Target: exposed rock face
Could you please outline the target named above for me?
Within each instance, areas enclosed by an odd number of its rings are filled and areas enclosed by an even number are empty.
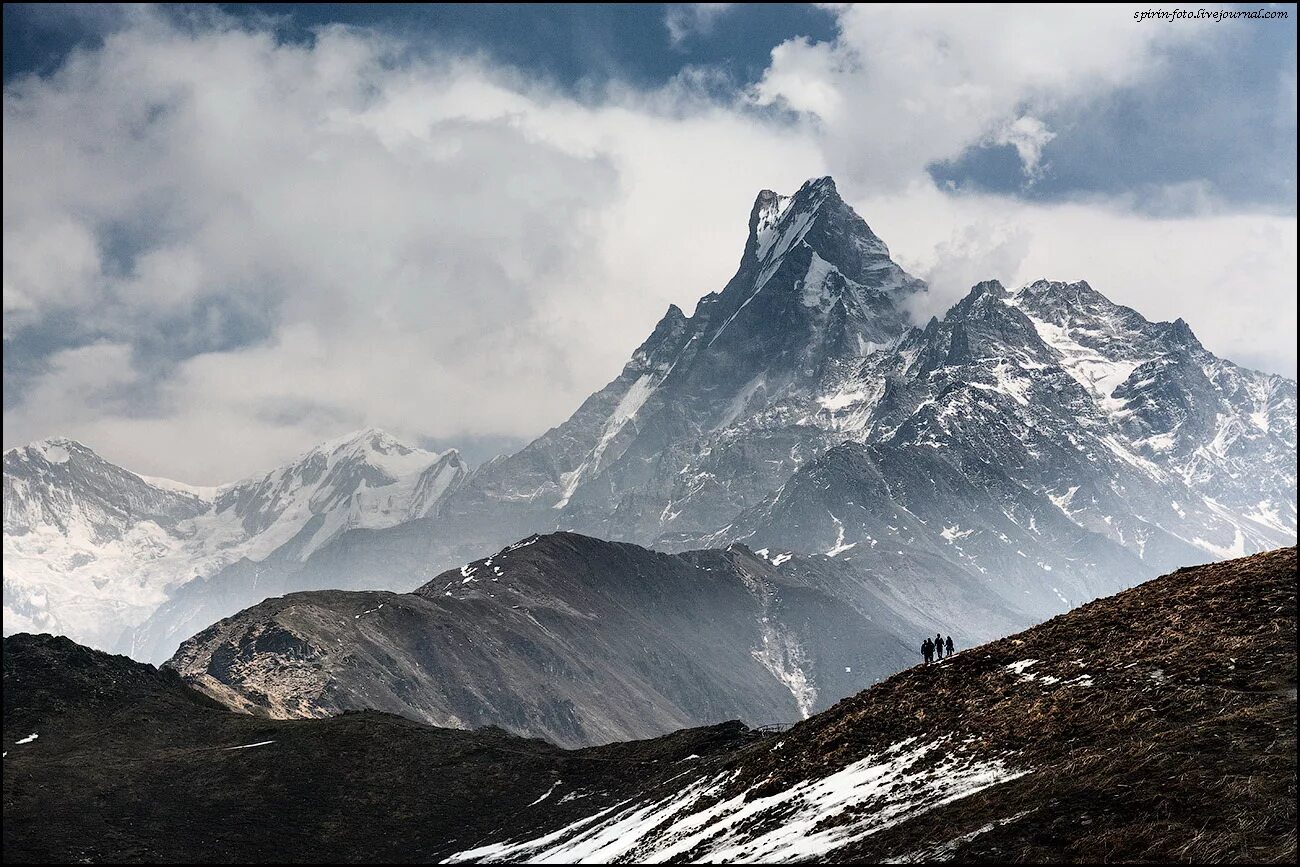
[[[347,710],[381,709],[445,727],[475,727],[490,724],[571,747],[662,734],[681,728],[739,718],[754,725],[797,720],[895,671],[915,658],[913,639],[931,626],[916,623],[913,611],[890,601],[878,588],[855,587],[852,595],[818,564],[785,559],[777,566],[744,548],[672,555],[562,532],[528,539],[485,559],[445,573],[412,593],[318,591],[270,599],[208,628],[184,643],[169,665],[198,687],[231,707],[281,718],[323,716]]]

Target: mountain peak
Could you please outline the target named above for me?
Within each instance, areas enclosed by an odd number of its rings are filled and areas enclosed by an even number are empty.
[[[846,212],[845,216],[858,216],[840,199],[833,178],[826,176],[807,180],[793,195],[783,195],[766,188],[759,192],[750,215],[750,238],[745,251],[760,260],[770,260],[773,254],[780,256],[795,246],[795,242],[787,242],[792,234],[803,237],[819,211],[829,204],[836,210]]]
[[[5,451],[6,465],[15,462],[20,462],[39,457],[49,464],[62,464],[67,462],[72,455],[90,456],[102,460],[93,450],[76,440],[63,436],[53,436],[21,446],[14,447]]]
[[[1203,350],[1203,346],[1195,335],[1190,326],[1183,318],[1179,317],[1166,325],[1166,334],[1171,341],[1176,344],[1192,350]]]
[[[1114,302],[1083,280],[1073,281],[1057,281],[1040,279],[1022,287],[1012,294],[1012,303],[1048,315],[1070,318],[1086,311],[1102,312],[1109,311],[1120,312],[1128,309]]]
[[[998,280],[986,280],[974,285],[964,298],[952,307],[945,315],[945,321],[956,321],[970,319],[976,317],[987,317],[993,310],[1004,315],[1013,306],[1007,303],[1013,295]]]
[[[391,455],[403,456],[424,451],[408,445],[379,427],[370,426],[352,432],[325,442],[310,451],[328,454],[351,453]],[[437,457],[432,453],[427,453],[432,457]]]
[[[994,279],[979,282],[972,287],[970,294],[975,296],[988,295],[999,298],[1007,297],[1008,291],[1000,281]]]
[[[830,175],[808,179],[801,187],[798,195],[806,193],[815,194],[826,196],[834,195],[838,196],[837,188],[834,180]]]

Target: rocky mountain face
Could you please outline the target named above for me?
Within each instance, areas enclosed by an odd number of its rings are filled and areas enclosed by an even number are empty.
[[[216,488],[199,488],[137,475],[108,462],[80,443],[58,438],[4,453],[4,617],[6,633],[35,629],[65,633],[96,646],[143,654],[132,642],[132,631],[182,586],[252,562],[301,563],[316,550],[350,529],[387,527],[424,516],[465,477],[466,469],[454,451],[441,455],[407,447],[379,430],[368,430],[322,445],[264,476]]]
[[[452,555],[472,555],[465,545],[500,527],[501,542],[556,526],[667,549],[744,540],[811,553],[851,550],[860,561],[872,545],[935,550],[975,576],[1012,571],[1041,586],[1049,605],[1029,604],[1033,617],[1117,588],[1116,575],[1132,581],[1181,564],[1276,546],[1295,539],[1295,382],[1238,367],[1205,351],[1184,321],[1153,323],[1081,283],[1038,282],[1015,291],[988,282],[924,328],[909,328],[902,305],[925,286],[892,263],[886,246],[822,178],[788,198],[764,191],[756,201],[739,270],[722,292],[703,297],[690,319],[672,307],[615,381],[587,401],[571,419],[518,453],[482,469],[440,508],[438,533]],[[876,481],[854,477],[834,506],[799,516],[776,493],[803,485],[797,473],[821,474],[817,461],[842,462],[832,451],[846,443],[859,460],[876,463]],[[914,488],[926,478],[948,478],[954,487],[943,494]],[[874,526],[851,527],[862,508],[878,512]],[[968,509],[987,513],[973,527]]]
[[[402,489],[390,506],[361,519],[328,495],[310,500],[322,509],[259,506],[283,481],[248,485],[212,512],[237,517],[193,536],[271,533],[278,546],[255,546],[194,570],[186,559],[155,610],[117,646],[142,659],[167,659],[185,636],[269,596],[322,588],[415,589],[441,573],[535,533],[568,530],[675,552],[734,543],[837,560],[840,573],[866,584],[887,577],[936,605],[935,617],[974,586],[983,612],[1011,611],[1014,626],[1026,625],[1187,562],[1219,559],[1292,543],[1296,537],[1296,382],[1236,366],[1204,349],[1185,322],[1151,322],[1086,285],[1045,281],[1012,289],[982,282],[941,318],[910,327],[905,309],[926,287],[894,263],[885,244],[840,197],[829,177],[808,182],[792,196],[760,192],[749,218],[749,234],[735,276],[689,315],[672,306],[617,377],[566,420],[518,452],[466,473],[458,461],[437,471],[429,498],[403,487],[364,487],[362,495]],[[986,639],[1007,631],[1000,614],[965,624],[973,636]],[[37,598],[44,580],[29,582],[28,603]]]
[[[736,274],[721,292],[703,297],[690,318],[673,305],[615,380],[587,400],[571,418],[518,453],[485,466],[440,509],[438,534],[455,554],[471,557],[485,532],[501,533],[500,544],[533,532],[562,528],[643,544],[714,531],[781,485],[793,470],[837,440],[836,433],[805,422],[806,411],[851,362],[895,341],[908,327],[902,302],[925,286],[891,261],[887,247],[840,197],[830,177],[808,182],[790,198],[763,190],[750,213],[749,236]]]
[[[873,560],[884,550],[926,551],[959,565],[1032,619],[1079,604],[1159,569],[1281,545],[1295,539],[1294,382],[1237,367],[1206,352],[1183,322],[1154,323],[1105,299],[1085,284],[1036,283],[1013,292],[992,281],[978,285],[944,317],[906,335],[894,349],[869,356],[825,403],[854,436],[799,468],[779,490],[706,542],[737,538]]]
[[[881,587],[849,586],[818,564],[787,555],[778,564],[741,546],[671,555],[568,533],[531,537],[495,554],[439,576],[412,593],[316,591],[270,599],[214,625],[185,642],[169,664],[191,683],[231,708],[282,718],[315,717],[362,709],[383,710],[444,727],[472,728],[489,724],[570,747],[664,734],[682,728],[739,718],[755,726],[801,719],[909,664],[932,621]]]
[[[908,327],[903,305],[925,287],[891,262],[886,246],[839,197],[830,179],[820,179],[789,198],[761,192],[750,218],[750,233],[737,273],[722,292],[704,297],[691,317],[672,307],[616,379],[587,400],[571,418],[517,453],[480,467],[419,526],[342,539],[291,571],[273,566],[258,579],[279,587],[328,586],[355,573],[385,574],[395,590],[429,581],[435,569],[472,559],[535,532],[566,529],[672,551],[731,544],[824,556],[871,581],[885,575],[934,602],[938,619],[957,585],[982,587],[988,598],[975,613],[1010,608],[1020,627],[1168,569],[1295,541],[1295,381],[1241,368],[1206,351],[1184,321],[1152,322],[1082,283],[1038,282],[1012,290],[988,281],[925,327]],[[980,639],[1006,633],[1005,624],[989,618],[965,624]]]
[[[77,646],[63,637],[20,635],[4,639],[4,847],[11,861],[269,861],[289,851],[303,861],[700,862],[788,863],[792,861],[1008,863],[1193,862],[1291,863],[1296,859],[1296,553],[1293,548],[1176,572],[933,665],[917,665],[782,732],[756,732],[734,722],[655,739],[571,751],[490,729],[450,731],[371,711],[316,720],[279,720],[231,712],[189,686],[175,673]]]

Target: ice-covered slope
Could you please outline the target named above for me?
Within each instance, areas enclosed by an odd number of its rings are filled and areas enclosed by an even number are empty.
[[[466,473],[455,451],[440,455],[408,447],[373,428],[324,444],[261,477],[217,488],[197,488],[162,479],[145,478],[109,463],[80,443],[61,438],[7,451],[4,456],[4,632],[35,630],[59,632],[93,646],[130,652],[130,630],[148,617],[180,586],[242,560],[262,561],[271,556],[298,563],[347,529],[388,527],[427,514]]]

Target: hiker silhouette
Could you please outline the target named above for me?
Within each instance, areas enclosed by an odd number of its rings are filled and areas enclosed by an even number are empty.
[[[922,643],[921,648],[925,663],[928,664],[932,662],[935,649],[934,645],[931,639],[927,638]]]
[[[944,654],[943,652],[944,648],[943,639],[940,634],[936,633],[934,644],[938,659],[942,660]]]
[[[945,643],[945,647],[946,655],[950,657],[954,652],[954,645],[950,634],[946,639]]]

